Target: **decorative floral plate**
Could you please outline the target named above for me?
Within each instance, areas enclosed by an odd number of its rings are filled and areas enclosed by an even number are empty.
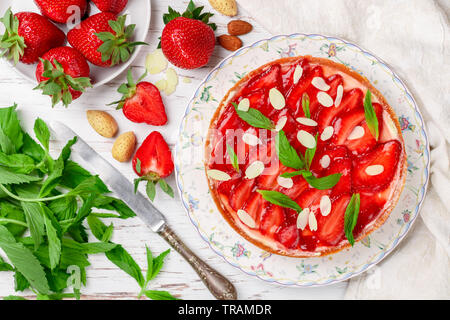
[[[212,249],[229,263],[246,273],[272,283],[305,287],[326,285],[345,280],[364,272],[387,256],[404,237],[417,216],[425,195],[429,173],[429,145],[422,117],[410,92],[399,78],[384,62],[357,46],[341,39],[316,35],[294,34],[289,36],[283,35],[259,41],[234,53],[222,61],[206,78],[198,88],[188,105],[181,126],[175,155],[177,185],[184,205],[192,222],[199,233]],[[327,58],[345,65],[366,77],[383,94],[398,116],[405,141],[408,160],[408,169],[405,187],[398,203],[385,224],[353,247],[328,256],[307,259],[293,258],[271,254],[255,246],[240,236],[225,220],[217,208],[210,194],[203,163],[205,139],[211,119],[221,100],[231,87],[247,73],[266,63],[280,58],[299,55],[308,55]]]

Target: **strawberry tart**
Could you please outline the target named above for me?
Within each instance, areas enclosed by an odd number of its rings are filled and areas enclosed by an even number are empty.
[[[405,147],[397,117],[380,92],[365,78],[345,66],[326,59],[307,56],[299,56],[273,61],[253,71],[235,85],[224,98],[211,122],[206,145],[206,173],[212,196],[224,218],[237,232],[254,244],[272,253],[295,257],[323,256],[353,245],[383,224],[396,204],[405,182],[406,158]]]

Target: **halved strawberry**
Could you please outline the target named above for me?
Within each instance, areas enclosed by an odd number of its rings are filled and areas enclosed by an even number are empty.
[[[234,189],[232,190],[231,191],[229,201],[230,199],[230,204],[233,209],[237,211],[237,210],[241,209],[243,205],[247,200],[252,192],[255,184],[255,179],[244,179],[236,185]]]
[[[310,68],[310,66],[307,62],[307,58],[301,58],[295,63],[294,63],[287,68],[282,69],[282,75],[283,85],[285,92],[287,92],[292,89],[292,87],[296,85],[295,83],[294,85],[294,74],[297,67],[298,66],[302,68],[302,74],[306,74]]]
[[[121,85],[118,90],[118,92],[124,95],[121,100],[111,103],[114,104],[118,104],[117,109],[122,109],[125,116],[131,121],[137,123],[145,123],[157,126],[161,126],[167,123],[167,116],[165,111],[165,107],[158,88],[149,82],[141,81],[145,75],[145,74],[139,79],[137,85],[134,81],[130,69],[128,72],[127,83]]]
[[[402,150],[401,144],[397,140],[393,140],[378,145],[369,152],[357,157],[353,161],[353,175],[352,182],[354,190],[360,190],[375,191],[384,189],[392,180],[397,169],[398,163]],[[371,172],[369,167],[373,166],[381,166],[383,172],[376,173],[380,171],[374,170],[377,172]]]
[[[259,89],[264,88],[269,90],[275,87],[282,92],[283,92],[282,80],[281,75],[281,66],[278,64],[274,64],[265,71],[255,76],[249,80],[247,84],[242,90],[241,94],[243,95],[251,93]]]
[[[337,160],[350,157],[349,155],[347,147],[343,145],[339,146],[327,145],[319,140],[319,146],[311,164],[310,169],[314,174],[322,175],[323,171],[328,169]]]
[[[332,202],[332,206],[330,214],[325,217],[321,215],[316,215],[318,220],[318,226],[317,235],[320,240],[325,243],[331,245],[336,245],[341,241],[344,236],[344,228],[345,212],[348,204],[350,200],[350,194],[344,194]]]
[[[155,194],[155,185],[158,183],[163,191],[170,195],[172,197],[174,196],[173,191],[169,185],[162,179],[172,174],[174,167],[172,158],[172,154],[166,142],[160,133],[156,131],[154,131],[147,137],[137,151],[132,161],[133,169],[140,178],[135,180],[135,191],[140,181],[147,181],[147,193],[151,201],[153,201]]]
[[[302,193],[295,201],[300,205],[303,209],[308,208],[312,211],[316,210],[319,206],[321,197],[330,193],[330,191],[328,190],[319,190],[314,188],[310,188]]]
[[[321,67],[317,66],[301,78],[297,84],[288,92],[286,94],[286,105],[291,111],[294,117],[304,116],[303,110],[301,102],[303,94],[311,87],[312,87],[308,93],[311,101],[310,108],[316,103],[316,99],[314,94],[312,94],[312,91],[318,91],[311,84],[312,79],[315,77],[321,77],[323,73]]]
[[[287,248],[294,248],[298,245],[299,241],[299,231],[296,226],[297,225],[289,225],[291,226],[286,226],[281,228],[276,235],[279,242],[285,246]]]
[[[241,208],[250,215],[256,223],[256,228],[259,228],[259,224],[262,208],[263,200],[262,196],[259,193],[255,192],[247,199],[245,205]]]
[[[337,107],[334,106],[326,108],[326,107],[322,108],[319,112],[316,119],[318,121],[319,127],[320,132],[322,132],[324,128],[332,124],[333,121],[338,114],[342,112],[346,113],[347,112],[359,106],[363,106],[363,102],[364,94],[358,87],[347,92],[344,92],[342,100],[339,106]]]
[[[351,192],[352,184],[352,162],[350,158],[345,157],[343,158],[337,159],[331,162],[329,167],[321,174],[324,176],[328,176],[328,175],[340,173],[341,175],[339,182],[332,188],[332,196]]]
[[[263,209],[261,213],[260,229],[263,234],[267,235],[272,236],[279,230],[285,219],[284,214],[284,209],[276,205],[271,204],[266,201]]]

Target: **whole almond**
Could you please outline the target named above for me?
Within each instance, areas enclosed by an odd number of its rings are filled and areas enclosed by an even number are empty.
[[[114,118],[109,114],[103,111],[89,110],[86,112],[88,121],[94,130],[103,137],[110,138],[115,136],[118,130],[118,125]]]
[[[213,8],[219,12],[227,16],[233,16],[237,15],[237,7],[236,0],[209,0],[210,3]]]
[[[240,48],[242,47],[242,41],[238,37],[230,35],[222,35],[218,37],[219,44],[224,48],[230,51],[235,51]]]
[[[228,32],[230,35],[237,36],[246,34],[252,31],[253,27],[251,24],[245,21],[241,20],[233,20],[228,23]]]
[[[118,137],[114,143],[112,150],[112,154],[113,158],[120,162],[126,162],[130,160],[134,152],[136,144],[136,138],[134,132],[127,132],[122,134]]]

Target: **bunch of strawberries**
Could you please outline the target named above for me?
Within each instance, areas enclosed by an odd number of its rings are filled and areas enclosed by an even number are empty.
[[[53,106],[61,102],[67,107],[71,102],[79,97],[86,88],[91,86],[90,71],[88,61],[94,65],[107,68],[128,60],[135,47],[146,43],[130,41],[136,25],[125,26],[126,16],[118,16],[124,9],[129,0],[92,0],[101,12],[87,17],[88,0],[34,0],[43,15],[31,12],[21,12],[13,14],[9,8],[1,20],[5,26],[6,30],[0,40],[0,55],[5,55],[16,63],[37,64],[36,77],[39,84],[36,88],[42,90],[43,94],[51,96]],[[66,46],[66,34],[55,24],[68,24],[76,19],[80,20],[86,18],[67,33],[67,41],[72,46]]]

